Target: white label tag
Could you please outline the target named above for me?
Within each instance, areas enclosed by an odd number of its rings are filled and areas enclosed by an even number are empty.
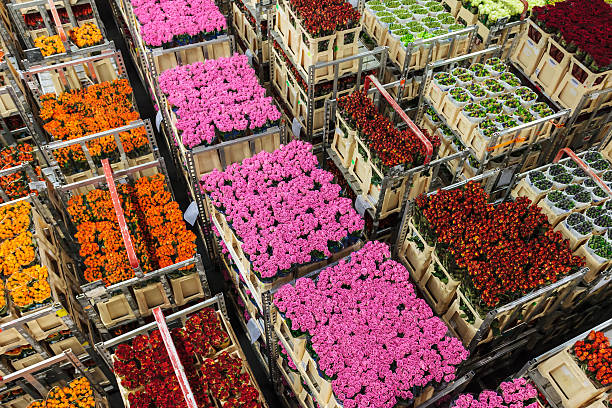
[[[355,208],[360,215],[364,216],[365,212],[368,208],[372,208],[371,204],[366,200],[364,196],[360,195],[355,199]]]
[[[248,59],[249,65],[253,66],[253,59],[254,55],[249,48],[245,51],[245,55],[246,55]]]
[[[535,46],[535,44],[531,39],[527,39],[528,44],[533,47]]]
[[[550,58],[549,59],[549,63],[554,66],[558,65],[557,64],[557,63],[554,59]]]
[[[258,340],[258,339],[261,335],[261,333],[254,319],[249,319],[248,323],[247,321],[247,326],[249,337],[251,340],[251,344],[252,344]]]
[[[162,115],[161,110],[159,110],[156,115],[155,121],[157,130],[160,131],[160,127],[162,119],[163,119]]]
[[[299,121],[294,116],[292,123],[292,131],[295,137],[299,139],[302,127]]]
[[[575,78],[571,78],[571,83],[575,86],[579,86],[580,84]]]
[[[30,182],[28,185],[31,190],[40,190],[45,188],[46,184],[45,182],[41,181],[33,181],[35,182]]]
[[[199,210],[198,209],[196,201],[192,201],[184,213],[184,218],[186,222],[193,226],[199,214]]]

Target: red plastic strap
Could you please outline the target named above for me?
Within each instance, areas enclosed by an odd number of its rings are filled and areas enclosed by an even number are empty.
[[[188,408],[197,408],[197,404],[195,398],[188,381],[182,364],[178,356],[177,352],[166,323],[165,318],[160,307],[153,308],[153,313],[162,338],[174,370],[175,374],[180,386],[187,404]]]
[[[136,256],[134,248],[125,219],[121,204],[119,200],[117,191],[113,176],[113,172],[108,159],[104,159],[102,162],[104,173],[111,197],[115,213],[118,221],[121,234],[126,248],[130,266],[134,269],[139,269],[140,267],[138,259]]]
[[[63,28],[61,21],[54,3],[54,0],[48,0],[48,2],[53,19],[57,30],[59,35],[62,42],[66,42],[67,40],[66,34]]]
[[[521,0],[522,4],[523,2],[524,7],[523,11],[520,17],[520,20],[524,20],[526,16],[528,9],[528,2],[525,0]]]
[[[581,159],[569,148],[562,148],[558,153],[553,161],[554,163],[558,163],[558,161],[562,158],[564,153],[565,153],[574,161],[579,165],[579,167],[592,177],[598,185],[612,197],[612,191]]]
[[[429,163],[433,154],[433,147],[431,143],[414,123],[385,89],[374,75],[368,75],[365,80],[364,89],[367,92],[371,83],[379,90],[381,94],[399,115],[421,141],[425,147],[426,151],[426,157],[424,163],[425,164]]]

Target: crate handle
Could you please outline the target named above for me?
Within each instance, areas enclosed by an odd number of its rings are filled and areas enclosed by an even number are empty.
[[[422,132],[407,115],[400,107],[397,103],[380,83],[374,75],[368,75],[365,80],[364,87],[365,92],[367,93],[371,83],[378,89],[381,94],[399,115],[421,141],[425,147],[426,151],[426,156],[423,164],[428,164],[430,161],[433,154],[433,147],[431,143]]]
[[[521,0],[521,1],[523,4],[524,8],[520,16],[520,19],[521,21],[525,19],[528,9],[528,2],[525,0]]]
[[[558,163],[558,162],[562,157],[565,152],[572,160],[578,164],[581,169],[591,176],[596,183],[612,198],[612,191],[581,159],[574,153],[572,149],[565,147],[567,148],[560,149],[553,161],[554,163]]]
[[[520,137],[518,138],[501,143],[494,146],[488,147],[487,150],[490,151],[494,150],[498,148],[503,147],[510,144],[515,143],[519,143],[524,141],[527,139],[523,138]]]
[[[120,230],[126,249],[130,265],[134,271],[136,276],[142,276],[142,274],[138,259],[136,256],[134,248],[124,216],[124,213],[119,200],[117,191],[113,176],[113,172],[108,159],[103,159],[102,163],[104,174],[109,190],[114,209],[119,225]]]

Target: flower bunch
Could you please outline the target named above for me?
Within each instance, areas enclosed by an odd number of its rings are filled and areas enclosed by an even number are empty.
[[[32,224],[31,213],[31,205],[27,202],[20,202],[13,205],[0,207],[0,269],[7,279],[6,286],[9,296],[13,304],[21,310],[28,310],[39,305],[46,304],[50,301],[51,291],[48,279],[48,272],[47,267],[36,264],[37,258],[37,253],[33,235],[30,229]]]
[[[70,38],[72,42],[80,48],[90,47],[99,44],[103,42],[103,37],[101,32],[99,28],[92,22],[87,22],[83,26],[74,28],[70,31]]]
[[[338,99],[339,112],[349,125],[357,129],[373,154],[373,162],[384,169],[402,165],[406,168],[416,167],[424,163],[426,152],[424,145],[412,130],[399,131],[389,119],[380,113],[364,91],[357,91]],[[424,129],[423,132],[432,143],[434,150],[440,145],[440,141],[436,134],[431,136]]]
[[[297,15],[303,27],[311,36],[316,37],[331,35],[336,31],[344,30],[356,27],[359,23],[360,17],[360,13],[348,2],[344,0],[289,0],[290,5]]]
[[[228,30],[226,20],[213,0],[131,0],[134,12],[141,26],[140,33],[146,45],[153,47],[162,46],[168,47],[174,44],[180,45],[190,42],[198,42],[213,37]]]
[[[311,262],[325,258],[342,248],[343,241],[352,233],[359,235],[364,222],[352,207],[351,199],[339,197],[340,186],[331,182],[333,175],[319,168],[316,157],[311,153],[312,145],[295,140],[271,153],[263,151],[252,157],[230,166],[222,173],[216,169],[202,177],[201,189],[210,196],[213,205],[225,214],[226,219],[242,244],[242,249],[252,264],[255,273],[265,279],[271,279],[283,274],[293,266]]]
[[[533,18],[539,26],[549,33],[553,34],[558,41],[571,52],[576,52],[576,56],[580,59],[592,70],[596,72],[606,71],[612,67],[612,51],[611,28],[609,23],[612,18],[612,10],[609,4],[602,0],[570,0],[533,8]]]
[[[41,104],[40,115],[44,123],[43,128],[56,140],[71,140],[127,125],[139,118],[139,114],[134,108],[131,97],[132,90],[127,79],[120,79],[109,82],[104,82],[92,85],[84,89],[67,91],[58,96],[54,94],[46,94],[41,97]],[[61,168],[71,173],[89,169],[85,155],[79,144],[55,150],[55,156]],[[135,158],[150,152],[145,127],[120,133],[120,138],[124,149],[129,158]],[[119,152],[113,135],[109,135],[86,143],[95,164],[99,164],[102,159],[108,158],[112,161],[119,159]]]
[[[489,390],[482,391],[477,398],[470,394],[462,394],[452,403],[451,408],[539,408],[537,400],[538,392],[536,388],[524,378],[517,378],[500,384],[497,392]]]
[[[241,359],[233,356],[223,349],[229,344],[229,334],[223,330],[214,310],[207,308],[189,317],[184,328],[174,328],[171,333],[172,338],[198,406],[203,408],[215,405],[210,398],[225,402],[222,406],[255,408],[259,407],[259,392],[250,382],[249,374],[244,371]],[[115,351],[114,371],[121,381],[121,385],[129,391],[128,398],[131,407],[140,408],[148,408],[152,405],[159,408],[185,408],[186,404],[159,331],[155,330],[149,336],[143,335],[136,336],[130,344],[120,344]],[[226,339],[219,342],[208,339],[208,334],[217,339]]]
[[[331,381],[333,391],[345,408],[364,407],[394,407],[398,399],[413,399],[416,387],[423,388],[432,382],[452,381],[455,377],[456,366],[467,358],[468,353],[458,339],[446,336],[447,329],[443,321],[436,317],[424,300],[417,297],[408,272],[402,265],[390,259],[391,254],[385,244],[372,240],[336,265],[322,270],[316,280],[305,278],[298,279],[295,284],[282,286],[274,296],[274,303],[294,332],[308,334],[310,351],[319,368]]]
[[[202,144],[211,145],[219,136],[223,141],[235,138],[238,132],[258,131],[277,122],[281,115],[270,97],[265,97],[265,89],[260,86],[254,70],[248,63],[248,58],[244,55],[235,54],[235,56],[180,66],[164,71],[159,78],[160,88],[167,95],[169,103],[178,108],[176,112],[178,119],[176,125],[182,135],[182,143],[191,148]]]
[[[27,143],[21,143],[21,144],[10,146],[0,149],[0,169],[6,169],[17,166],[23,163],[30,163],[41,180],[41,171],[33,154],[33,146]],[[30,181],[25,171],[21,171],[0,177],[0,185],[11,200],[24,197],[32,193],[36,193],[36,190],[30,189],[29,184]]]
[[[65,53],[66,51],[64,44],[60,39],[59,35],[54,35],[52,36],[41,36],[36,38],[34,42],[35,47],[39,48],[44,58],[55,54]]]
[[[195,235],[186,229],[180,209],[165,187],[165,178],[161,173],[151,177],[144,177],[137,180],[135,184],[120,184],[117,189],[135,251],[144,272],[148,272],[192,258],[196,252]],[[134,275],[127,258],[127,254],[108,190],[95,189],[85,194],[72,197],[69,201],[68,211],[77,227],[76,237],[80,245],[80,255],[85,258],[85,279],[90,282],[102,279],[106,285],[132,278]]]
[[[487,203],[488,197],[478,183],[470,182],[465,187],[446,191],[440,191],[435,195],[418,197],[416,202],[434,236],[440,244],[448,245],[448,252],[456,266],[455,272],[467,288],[473,287],[484,303],[484,308],[491,308],[517,298],[539,287],[556,281],[583,264],[583,260],[573,255],[568,245],[559,232],[555,232],[540,209],[524,197],[494,206]],[[433,235],[428,231],[423,231],[428,236]]]
[[[612,348],[609,340],[603,332],[595,331],[591,331],[586,339],[578,341],[574,344],[572,350],[584,370],[595,380],[604,386],[612,384]]]
[[[72,381],[66,386],[61,386],[53,387],[49,392],[45,400],[38,400],[31,403],[27,408],[94,408],[96,405],[91,385],[85,377],[81,377]]]

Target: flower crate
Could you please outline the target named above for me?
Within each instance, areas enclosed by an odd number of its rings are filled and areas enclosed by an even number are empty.
[[[232,3],[232,21],[234,29],[238,36],[255,55],[258,55],[259,51],[259,39],[255,29],[249,21],[245,13],[238,5],[237,3]],[[269,62],[269,46],[262,46],[262,62]],[[229,43],[227,49],[228,53],[224,55],[213,54],[215,59],[221,56],[229,57]]]
[[[452,128],[456,128],[457,126],[458,113],[462,111],[463,106],[455,104],[451,98],[450,94],[447,93],[444,100],[441,104],[439,111],[442,116],[446,119],[446,123]]]
[[[598,277],[600,273],[608,268],[611,263],[611,260],[602,259],[594,256],[587,248],[587,242],[580,246],[573,254],[585,258],[585,263],[589,270],[585,276],[584,281],[588,283],[593,281]]]
[[[272,99],[265,96],[265,91],[260,85],[253,69],[249,66],[247,57],[243,55],[235,55],[231,57],[176,67],[166,71],[159,78],[160,88],[164,94],[165,101],[162,105],[168,124],[178,143],[179,154],[184,162],[190,164],[187,169],[189,179],[196,181],[214,169],[221,170],[233,163],[237,163],[263,150],[271,152],[280,146],[282,133],[278,126],[281,115]],[[226,113],[218,118],[208,116],[204,122],[197,118],[209,109],[220,110]],[[240,88],[247,99],[236,101],[236,75],[240,75]],[[259,135],[251,140],[237,141],[243,137]],[[199,97],[195,98],[191,96],[197,88]],[[187,74],[191,79],[187,82],[183,76]],[[211,83],[224,83],[220,87]],[[220,71],[219,67],[227,68]],[[200,208],[201,214],[205,210]]]
[[[457,20],[460,21],[464,21],[467,26],[477,25],[478,21],[478,16],[477,14],[473,14],[470,10],[462,6],[457,15]]]
[[[120,325],[122,322],[134,320],[136,317],[124,294],[119,294],[104,302],[101,302],[96,305],[102,322],[108,328]]]
[[[333,262],[334,255],[349,249],[357,241],[356,237],[361,233],[363,222],[350,205],[337,210],[332,210],[331,204],[335,203],[344,205],[351,200],[336,195],[335,199],[327,197],[323,203],[323,195],[313,186],[307,191],[295,194],[295,199],[302,199],[306,196],[310,197],[308,206],[315,206],[322,211],[326,208],[338,213],[341,221],[334,222],[326,218],[324,222],[328,228],[336,227],[347,233],[340,239],[330,237],[331,244],[325,243],[325,248],[319,243],[304,241],[299,253],[289,261],[284,258],[282,253],[277,253],[283,245],[286,235],[277,235],[274,240],[270,235],[269,244],[274,257],[263,257],[254,247],[259,240],[256,236],[246,233],[246,224],[258,230],[261,221],[255,215],[240,222],[228,223],[228,216],[241,208],[239,202],[225,201],[230,197],[219,192],[217,177],[227,177],[233,180],[232,184],[237,186],[244,181],[244,176],[239,173],[242,167],[261,166],[272,168],[283,163],[284,168],[292,169],[294,175],[283,181],[290,184],[283,187],[277,185],[276,173],[251,173],[249,177],[270,177],[268,184],[264,181],[250,182],[254,186],[269,186],[254,194],[268,196],[268,201],[261,196],[261,211],[269,211],[269,203],[273,203],[279,193],[296,182],[297,173],[313,172],[310,177],[316,177],[321,172],[321,177],[328,177],[329,173],[316,169],[316,159],[311,152],[311,146],[299,141],[293,141],[272,153],[262,152],[251,158],[246,160],[239,166],[229,167],[225,173],[213,172],[203,177],[201,187],[208,195],[212,204],[212,221],[226,248],[232,257],[258,305],[262,305],[262,297],[263,293],[291,280],[296,273],[299,277],[318,266]],[[290,224],[290,220],[297,215],[288,214],[289,219],[275,221],[277,231],[282,231],[288,229],[297,232]],[[330,184],[329,180],[320,179],[321,188]],[[313,225],[303,231],[303,235],[310,236]]]
[[[281,34],[283,42],[288,51],[292,54],[293,59],[296,60],[299,53],[301,41],[300,36],[300,31],[296,25],[295,16],[289,14],[289,2],[280,0],[277,5],[275,12],[275,30]]]
[[[483,320],[478,313],[472,306],[470,302],[466,299],[461,290],[456,290],[456,298],[450,305],[447,312],[442,316],[452,334],[461,339],[464,345],[469,345],[483,323]],[[485,342],[491,339],[493,333],[488,333],[489,335],[482,339]]]
[[[515,198],[520,196],[528,198],[533,204],[538,204],[540,200],[546,196],[547,191],[537,191],[527,180],[527,176],[519,181],[512,191],[511,196]]]
[[[405,61],[407,57],[408,51],[406,47],[402,44],[397,43],[394,49],[389,51],[389,56],[399,67],[404,67]],[[424,48],[413,48],[410,55],[410,60],[408,64],[410,68],[423,67],[425,63],[423,54],[424,52]]]
[[[569,63],[573,55],[567,51],[557,42],[550,38],[548,42],[547,48],[533,74],[532,78],[543,90],[546,94],[551,96],[555,94],[558,86],[568,71]]]
[[[569,227],[566,219],[555,226],[555,230],[561,232],[565,238],[569,241],[570,248],[575,251],[589,239],[592,234],[590,234],[580,237],[572,232]]]
[[[569,349],[564,349],[538,365],[537,370],[548,382],[553,388],[559,396],[564,407],[573,408],[578,408],[597,397],[609,387],[596,387],[594,383],[589,379],[587,375],[580,367],[574,358],[569,353]]]
[[[359,42],[359,36],[363,26],[360,25],[356,27],[336,32],[336,44],[334,52],[334,59],[337,60],[353,56],[358,54]],[[354,72],[358,69],[359,59],[352,59],[351,61],[347,61],[339,64],[338,72],[338,76],[341,76],[349,72]]]
[[[612,74],[612,70],[599,73],[594,73],[572,55],[568,69],[552,96],[553,99],[557,101],[563,106],[572,110],[576,108],[580,102],[583,96],[591,92],[602,89],[607,83]]]
[[[434,109],[439,113],[443,104],[446,98],[448,91],[442,91],[442,89],[432,81],[429,89],[426,95],[428,96]]]
[[[355,147],[355,139],[347,135],[342,133],[336,127],[336,131],[334,134],[334,138],[331,145],[331,149],[336,153],[339,158],[341,163],[345,168],[349,168],[351,163]]]
[[[453,279],[435,254],[432,254],[432,260],[428,268],[417,284],[421,290],[422,294],[437,315],[443,315],[448,309],[451,303],[455,298],[456,291],[459,286],[460,282]]]
[[[458,0],[443,0],[442,3],[448,7],[449,11],[453,16],[457,17],[458,14],[462,6],[462,2]]]
[[[294,299],[305,299],[304,305],[313,305],[320,302],[319,297],[327,297],[334,305],[340,300],[336,288],[324,290],[325,282],[333,276],[352,282],[346,290],[353,301],[343,302],[341,308],[353,309],[354,298],[361,299],[365,296],[386,296],[390,293],[396,293],[398,305],[400,319],[410,309],[411,327],[422,327],[415,336],[420,338],[432,336],[431,341],[414,343],[415,334],[400,329],[403,333],[394,341],[405,342],[411,346],[401,347],[401,359],[407,354],[418,360],[423,353],[440,349],[436,345],[440,341],[444,342],[445,356],[436,360],[437,367],[446,366],[443,381],[453,381],[455,365],[466,359],[467,354],[457,339],[445,336],[446,329],[439,318],[431,317],[431,312],[426,306],[425,314],[415,314],[412,302],[423,303],[416,296],[410,283],[408,271],[400,265],[389,259],[388,248],[382,243],[374,241],[368,243],[359,251],[342,260],[336,265],[319,271],[316,277],[299,279],[280,288],[274,295],[274,302],[277,311],[276,320],[286,320],[286,331],[274,330],[289,357],[294,362],[302,380],[320,406],[346,406],[347,400],[335,399],[348,384],[355,385],[367,381],[361,371],[355,369],[354,358],[360,358],[357,353],[367,353],[366,360],[380,349],[387,349],[383,344],[386,335],[361,336],[358,329],[349,326],[367,325],[375,330],[395,330],[393,323],[385,321],[392,318],[385,314],[370,314],[363,310],[364,305],[379,304],[377,300],[361,303],[361,312],[356,312],[351,323],[345,323],[345,329],[337,329],[333,326],[341,321],[333,320],[331,329],[327,338],[350,336],[361,341],[354,351],[344,345],[337,347],[342,342],[328,341],[329,347],[318,343],[318,333],[328,327],[320,322],[327,312],[313,314],[313,324],[305,326],[299,316],[310,312],[310,306],[296,309]],[[361,294],[360,279],[353,280],[353,276],[375,276],[374,271],[383,267],[393,270],[393,285],[398,287],[387,290],[374,290],[370,295]],[[415,404],[424,402],[433,395],[433,381],[428,381],[417,389],[411,387],[412,380],[418,380],[419,376],[407,372],[400,387],[408,391],[403,399]],[[384,397],[375,405],[393,405],[400,389],[394,385],[384,392]],[[296,338],[306,338],[302,359],[298,359],[291,347]],[[372,285],[377,285],[390,278],[381,275],[372,279],[368,278]],[[358,394],[350,399],[359,404],[364,395]],[[410,366],[398,365],[398,371],[410,370]],[[440,333],[435,335],[429,330],[439,326]],[[380,380],[381,386],[387,386],[392,382]],[[424,316],[430,316],[427,320],[427,326],[422,325]],[[343,359],[347,361],[339,364],[332,363]],[[335,376],[351,380],[337,380]],[[330,359],[330,352],[336,356]],[[333,378],[326,377],[333,373]]]
[[[517,46],[511,58],[521,69],[526,76],[530,77],[533,73],[538,65],[547,47],[547,43],[550,35],[542,30],[532,19],[529,19],[527,23],[527,29],[521,36]]]
[[[76,337],[72,336],[67,338],[51,344],[49,346],[52,351],[55,355],[59,355],[63,353],[63,352],[67,350],[71,350],[77,357],[87,353],[83,346]]]
[[[414,282],[420,282],[432,261],[432,255],[434,247],[428,245],[424,237],[420,233],[411,220],[408,223],[408,227],[407,238],[403,245],[399,255],[399,258],[405,266],[407,266],[411,273],[411,277]]]
[[[465,115],[464,111],[461,111],[457,117],[455,126],[462,139],[467,145],[471,144],[473,139],[478,131],[478,123],[474,121],[470,120],[470,118]],[[478,144],[480,145],[474,147],[474,149],[477,153],[479,157],[482,156],[482,143]],[[479,134],[479,136],[483,136]]]

